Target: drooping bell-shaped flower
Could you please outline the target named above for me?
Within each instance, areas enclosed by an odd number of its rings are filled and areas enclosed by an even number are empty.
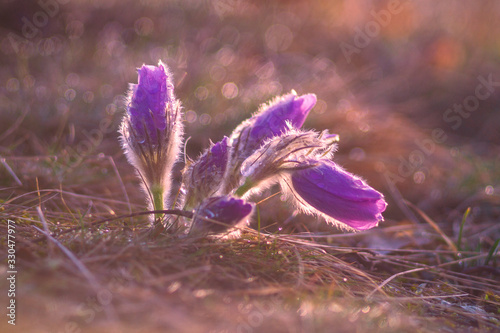
[[[314,167],[295,171],[288,176],[283,178],[281,185],[282,189],[293,202],[305,213],[323,216],[326,221],[347,229],[364,230],[377,226],[379,222],[383,220],[382,213],[387,205],[383,195],[371,187],[362,179],[349,173],[329,159],[319,159]]]
[[[225,231],[230,228],[238,226],[246,221],[253,211],[254,204],[245,202],[244,200],[235,198],[230,196],[221,196],[219,197],[212,197],[204,200],[196,210],[192,220],[191,233],[197,235],[209,233],[220,233]]]
[[[310,94],[298,96],[294,90],[292,92],[277,98],[267,104],[262,105],[257,113],[237,127],[230,136],[230,144],[231,148],[228,166],[226,172],[224,188],[224,193],[228,193],[238,186],[241,177],[239,169],[243,161],[261,147],[264,142],[272,137],[280,135],[289,129],[289,123],[294,128],[300,128],[303,124],[309,112],[314,106],[317,100],[315,94]]]
[[[224,137],[222,140],[214,144],[209,148],[195,161],[190,164],[183,173],[183,178],[184,204],[184,209],[191,209],[194,204],[202,202],[205,199],[214,195],[220,188],[227,164],[228,156],[228,138]]]
[[[143,65],[138,71],[138,84],[131,84],[127,100],[127,111],[123,118],[120,130],[122,146],[130,163],[134,166],[143,183],[143,187],[150,200],[150,208],[157,210],[163,209],[170,193],[172,167],[178,158],[183,132],[183,126],[181,116],[181,103],[174,97],[172,77],[167,67],[160,61],[158,66]]]

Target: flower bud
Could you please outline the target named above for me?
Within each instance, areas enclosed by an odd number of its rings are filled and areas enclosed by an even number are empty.
[[[138,84],[131,84],[128,96],[127,111],[123,118],[120,130],[122,146],[130,163],[134,166],[143,183],[143,187],[150,200],[150,209],[162,210],[167,201],[167,197],[170,193],[171,177],[172,168],[179,155],[183,130],[183,125],[181,119],[181,107],[180,102],[174,98],[172,79],[167,67],[160,61],[158,66],[149,66],[143,65],[138,71],[139,76]]]
[[[196,161],[191,163],[183,174],[183,189],[185,192],[184,205],[188,208],[192,207],[194,203],[199,202],[213,195],[219,190],[226,167],[228,158],[228,137],[224,138],[205,151]]]
[[[205,200],[197,209],[193,218],[191,232],[193,234],[217,233],[221,233],[246,221],[252,212],[254,204],[245,202],[244,200],[238,199],[228,196],[224,196],[220,197],[212,197]]]

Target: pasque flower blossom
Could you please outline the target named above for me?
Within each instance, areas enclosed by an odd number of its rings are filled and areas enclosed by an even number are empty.
[[[298,170],[292,173],[282,181],[282,189],[295,204],[304,212],[310,214],[316,214],[324,217],[326,221],[330,222],[346,229],[365,230],[377,226],[379,222],[383,220],[382,213],[387,205],[382,194],[369,186],[360,178],[349,173],[329,159],[315,161],[316,165],[306,169]]]
[[[226,172],[224,187],[224,191],[228,192],[238,186],[241,179],[239,169],[244,160],[260,148],[266,140],[279,135],[288,130],[290,126],[294,128],[300,128],[303,124],[309,112],[314,106],[317,100],[315,94],[310,94],[299,96],[293,91],[283,96],[276,98],[268,104],[261,105],[259,111],[250,118],[241,123],[233,132],[230,137],[230,144],[231,148],[230,153],[229,162]]]
[[[160,61],[158,66],[149,66],[143,65],[138,71],[139,75],[138,84],[131,84],[127,100],[127,112],[124,117],[120,129],[122,145],[128,160],[135,168],[143,183],[143,187],[149,200],[149,207],[160,211],[167,203],[170,191],[171,181],[171,170],[179,155],[183,130],[183,125],[181,119],[181,103],[175,99],[173,89],[172,77],[166,66]]]

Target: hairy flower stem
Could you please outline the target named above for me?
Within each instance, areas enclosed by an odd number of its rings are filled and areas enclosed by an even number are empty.
[[[247,178],[245,181],[245,183],[238,188],[235,192],[235,196],[240,197],[241,197],[252,188],[256,185],[256,184]]]
[[[151,192],[153,199],[153,209],[156,211],[163,210],[164,208],[164,190],[162,186],[158,184],[154,184],[151,188]],[[158,213],[156,214],[155,215],[155,220],[159,220],[163,215],[164,214]]]
[[[153,200],[153,210],[159,211],[164,209],[164,191],[163,187],[159,184],[153,184],[151,188],[151,192]],[[162,217],[165,215],[161,213],[155,213],[154,224],[149,236],[151,239],[155,239],[165,230],[165,226],[162,222]]]

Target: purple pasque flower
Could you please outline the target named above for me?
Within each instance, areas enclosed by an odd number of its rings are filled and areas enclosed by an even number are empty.
[[[331,160],[321,159],[316,161],[316,165],[310,168],[295,171],[288,177],[283,179],[281,186],[283,191],[294,201],[300,209],[306,213],[320,215],[330,222],[346,229],[365,230],[377,226],[379,222],[383,220],[382,213],[387,205],[382,194],[366,184],[364,180],[347,172]]]
[[[217,197],[212,197],[204,200],[196,210],[192,220],[192,224],[190,232],[192,234],[220,233],[232,227],[236,227],[240,224],[245,222],[252,212],[254,207],[254,203],[248,203],[241,199],[239,199],[229,196],[221,196]]]
[[[290,125],[294,128],[300,128],[303,124],[308,114],[318,100],[314,94],[309,94],[298,96],[294,90],[290,93],[276,98],[269,103],[261,105],[258,112],[238,126],[233,132],[230,137],[230,142],[231,150],[224,187],[224,192],[228,193],[233,189],[238,186],[241,177],[239,169],[243,161],[258,149],[259,149],[266,140],[279,135],[288,130]]]
[[[143,187],[150,200],[150,209],[162,210],[170,193],[172,167],[178,158],[183,132],[183,126],[181,116],[181,103],[174,97],[172,77],[167,67],[160,61],[157,67],[144,65],[138,70],[138,84],[131,84],[127,102],[127,112],[124,116],[120,129],[122,146],[130,163],[134,166],[143,183]]]
[[[190,163],[185,169],[183,176],[184,205],[185,209],[191,209],[195,203],[198,203],[209,197],[214,195],[220,188],[227,164],[228,156],[228,138],[224,137],[222,140],[212,145],[195,161]]]

